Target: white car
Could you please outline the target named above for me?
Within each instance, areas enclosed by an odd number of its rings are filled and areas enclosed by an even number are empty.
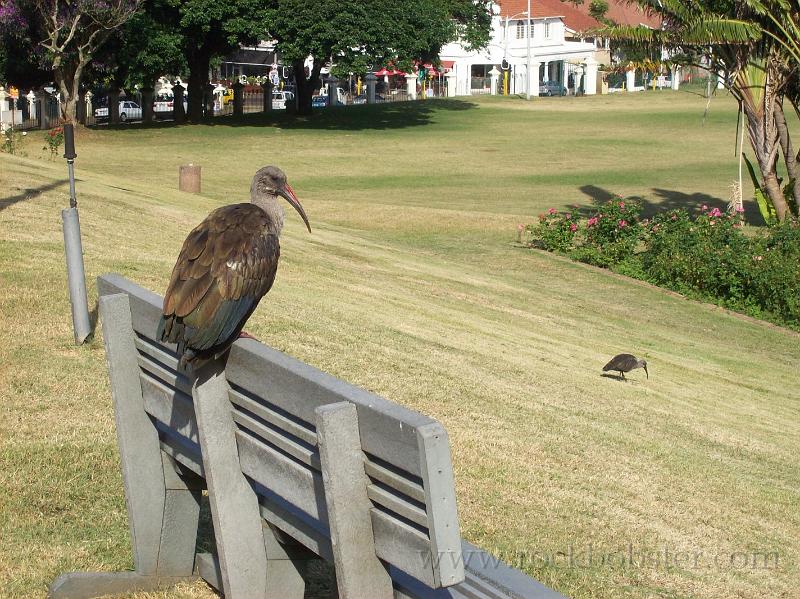
[[[272,108],[275,110],[281,110],[286,109],[286,103],[294,101],[294,95],[292,92],[284,91],[273,91],[272,98]]]
[[[142,108],[135,102],[127,100],[119,101],[119,118],[121,122],[125,122],[129,120],[141,120],[142,116]],[[109,112],[108,107],[102,107],[95,110],[95,119],[109,119]]]
[[[155,98],[154,105],[154,114],[156,118],[171,117],[173,113],[174,101],[174,95],[160,94]],[[187,104],[187,97],[185,94],[183,97],[184,112],[187,112],[188,105]]]

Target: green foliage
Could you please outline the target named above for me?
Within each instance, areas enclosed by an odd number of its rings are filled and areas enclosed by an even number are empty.
[[[703,205],[701,215],[693,217],[683,208],[659,214],[649,221],[639,219],[640,205],[635,201],[616,198],[603,205],[583,223],[578,223],[573,212],[561,214],[552,209],[539,217],[539,225],[529,228],[534,246],[569,255],[574,259],[599,266],[701,299],[796,328],[800,328],[800,226],[796,223],[775,224],[762,232],[744,234],[741,213],[728,213]]]
[[[773,205],[767,197],[762,187],[751,162],[746,155],[742,155],[748,170],[753,185],[755,198],[761,215],[764,220],[765,224],[769,225],[774,224],[777,220],[777,213]]]
[[[14,155],[23,155],[25,154],[21,147],[21,140],[27,134],[11,127],[7,127],[0,135],[0,151]]]

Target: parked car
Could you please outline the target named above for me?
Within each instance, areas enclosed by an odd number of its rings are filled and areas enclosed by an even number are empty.
[[[275,110],[281,110],[286,109],[286,103],[294,101],[294,95],[292,92],[284,91],[273,91],[272,100],[272,108]]]
[[[154,105],[154,116],[157,118],[161,118],[172,117],[174,104],[174,96],[170,94],[160,94],[155,98]],[[183,99],[184,112],[188,110],[187,96],[184,94]]]
[[[567,90],[564,86],[559,83],[554,81],[540,82],[540,95],[545,96],[567,96]]]
[[[129,120],[141,120],[142,116],[142,109],[136,102],[128,100],[123,100],[119,102],[119,118],[121,122],[125,122]],[[95,111],[95,118],[99,120],[107,120],[109,117],[109,109],[107,106],[98,108]]]
[[[323,95],[317,95],[312,97],[312,107],[318,108],[322,107],[326,107],[328,104],[328,97]]]
[[[353,104],[367,104],[367,94],[363,93],[358,95],[353,98]],[[376,93],[375,96],[375,103],[379,103],[384,101],[384,97],[380,94]]]

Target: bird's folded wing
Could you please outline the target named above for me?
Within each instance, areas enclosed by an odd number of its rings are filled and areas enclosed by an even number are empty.
[[[191,232],[185,241],[174,269],[164,302],[164,317],[181,317],[185,326],[184,339],[194,349],[210,348],[225,342],[234,334],[238,334],[246,319],[270,288],[274,280],[279,256],[278,237],[263,234],[269,216],[254,204],[236,204],[215,210]]]

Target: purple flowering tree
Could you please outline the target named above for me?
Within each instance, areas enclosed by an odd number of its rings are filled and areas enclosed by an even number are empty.
[[[106,40],[113,31],[130,19],[138,9],[140,0],[0,0],[3,7],[0,11],[0,20],[7,22],[13,19],[20,26],[27,27],[29,37],[43,48],[61,98],[62,118],[69,123],[76,123],[76,109],[82,76],[94,53]]]

